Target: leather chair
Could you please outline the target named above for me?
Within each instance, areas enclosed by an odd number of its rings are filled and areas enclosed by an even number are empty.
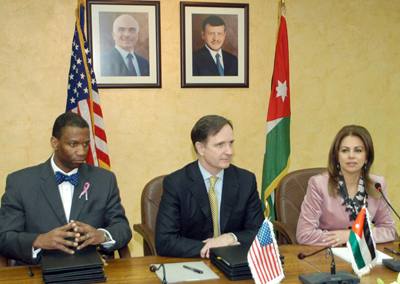
[[[1,255],[0,256],[0,267],[4,267],[7,266],[7,258]]]
[[[128,246],[123,246],[125,247],[120,248],[118,251],[119,258],[131,258],[131,256],[130,251]]]
[[[277,232],[277,242],[280,244],[297,244],[296,235],[297,224],[301,209],[301,206],[307,189],[308,181],[311,176],[319,174],[327,170],[325,168],[310,168],[293,171],[282,178],[275,191],[275,197],[276,219],[274,223],[274,227]]]
[[[163,191],[163,180],[165,176],[163,175],[154,178],[146,184],[142,192],[141,199],[141,224],[134,224],[133,227],[134,231],[138,232],[143,238],[143,251],[145,256],[152,255],[157,255],[155,245],[155,232],[156,220],[160,202]]]

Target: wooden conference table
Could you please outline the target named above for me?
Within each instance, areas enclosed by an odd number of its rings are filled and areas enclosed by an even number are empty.
[[[107,277],[107,283],[150,283],[158,284],[160,282],[155,273],[149,271],[149,265],[155,263],[168,263],[188,261],[198,261],[199,259],[170,258],[153,256],[147,257],[136,257],[128,259],[117,259],[109,261],[105,269],[105,273]],[[285,278],[282,283],[300,283],[297,275],[316,272],[330,272],[330,257],[326,257],[325,253],[321,253],[307,258],[303,260],[299,260],[296,255],[300,252],[308,254],[318,249],[314,247],[291,245],[285,245],[279,247],[281,255],[285,256],[284,265]],[[40,267],[32,267],[33,276],[29,276],[29,269],[24,265],[19,267],[8,267],[0,268],[0,284],[8,284],[43,283]],[[390,270],[383,266],[375,266],[370,274],[361,278],[361,283],[375,283],[378,277],[385,281],[385,283],[390,283],[397,279],[397,273]],[[217,268],[213,266],[209,260],[204,260],[207,265],[221,278],[217,280],[197,281],[193,283],[223,283],[237,284],[254,283],[254,280],[232,281],[228,280]],[[337,271],[345,271],[352,272],[351,265],[336,257],[336,267]],[[377,247],[382,250],[383,244]],[[393,247],[396,244],[386,245]]]

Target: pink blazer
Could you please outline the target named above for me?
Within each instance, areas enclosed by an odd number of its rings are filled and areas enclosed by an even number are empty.
[[[338,195],[335,199],[328,194],[328,173],[325,173],[313,176],[309,180],[306,194],[301,207],[301,211],[298,222],[296,236],[298,243],[303,244],[321,246],[325,246],[323,241],[326,231],[334,230],[347,229],[351,227],[353,223],[349,221],[349,213],[345,211],[345,207],[342,205],[343,199]],[[382,197],[376,198],[368,196],[368,210],[371,222],[374,223],[372,230],[375,242],[380,243],[392,241],[396,238],[396,233],[395,224],[392,218],[390,209]],[[386,186],[383,177],[371,175],[373,181],[381,183],[382,189],[386,197]]]

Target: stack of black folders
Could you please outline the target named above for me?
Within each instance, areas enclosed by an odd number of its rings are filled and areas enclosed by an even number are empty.
[[[84,249],[77,251],[72,256],[61,251],[44,251],[42,257],[41,263],[43,279],[45,283],[90,283],[105,282],[106,280],[103,267],[103,262],[100,255],[97,251],[95,246],[89,246]]]
[[[237,280],[252,279],[252,275],[248,264],[247,257],[249,246],[240,245],[238,246],[231,246],[216,248],[212,248],[210,251],[210,259],[213,265],[214,265],[223,272],[228,279],[233,280]]]

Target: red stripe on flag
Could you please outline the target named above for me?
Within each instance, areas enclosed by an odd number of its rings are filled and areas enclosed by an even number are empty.
[[[101,117],[103,116],[102,113],[101,106],[94,102],[93,103],[93,112],[97,114]]]
[[[261,265],[263,270],[265,274],[265,279],[269,281],[270,280],[270,276],[269,276],[271,273],[270,269],[268,266],[268,261],[266,257],[266,252],[265,247],[261,247],[258,248],[259,252],[258,258],[259,257],[261,261]],[[259,241],[257,245],[258,245],[260,246],[260,245]]]
[[[91,165],[95,164],[94,163],[93,155],[92,150],[89,144],[89,148],[88,153],[86,158],[86,162]]]
[[[98,159],[99,160],[103,161],[105,163],[109,166],[110,166],[110,160],[108,155],[99,149],[97,147],[96,151]]]
[[[252,261],[254,265],[253,265],[256,270],[257,276],[261,281],[261,282],[265,283],[267,281],[266,278],[266,273],[263,269],[265,268],[260,265],[259,257],[261,253],[260,251],[259,242],[257,238],[256,239],[251,247],[251,254],[250,254]]]
[[[106,135],[105,131],[103,131],[105,130],[95,125],[95,136],[99,137],[99,138],[105,142],[107,142]]]

